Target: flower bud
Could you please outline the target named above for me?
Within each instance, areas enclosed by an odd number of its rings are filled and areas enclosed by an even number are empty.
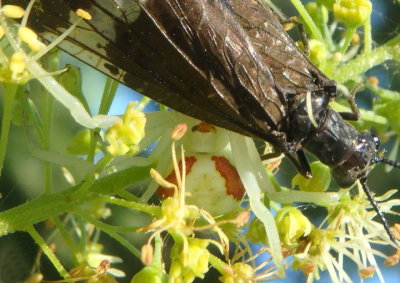
[[[354,28],[358,27],[366,23],[371,14],[372,10],[372,3],[368,0],[342,0],[336,2],[333,6],[333,10],[335,18],[339,21],[343,22],[347,27]]]

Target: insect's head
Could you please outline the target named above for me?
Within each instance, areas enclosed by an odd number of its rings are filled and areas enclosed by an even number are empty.
[[[348,187],[355,183],[358,179],[365,180],[368,174],[376,163],[384,163],[396,168],[400,168],[400,163],[379,156],[380,139],[374,134],[369,132],[361,132],[357,140],[355,140],[355,149],[349,158],[344,162],[332,168],[332,174],[336,181],[340,187]]]
[[[380,142],[378,137],[368,132],[361,132],[356,140],[354,140],[355,145],[355,149],[350,156],[346,161],[332,168],[332,174],[336,181],[340,187],[348,187],[352,185],[356,181],[367,176],[370,171],[375,163],[377,163],[379,146]]]

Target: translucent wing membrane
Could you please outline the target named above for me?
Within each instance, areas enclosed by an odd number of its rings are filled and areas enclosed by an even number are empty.
[[[174,109],[199,119],[247,135],[264,139],[278,146],[288,124],[287,101],[292,96],[311,91],[323,91],[326,86],[334,86],[333,82],[329,80],[312,65],[283,30],[278,20],[270,9],[258,1],[248,0],[221,1],[199,0],[195,1],[169,0],[162,1],[154,0],[115,0],[111,1],[91,0],[38,0],[31,14],[29,23],[44,38],[51,41],[70,26],[76,16],[73,11],[79,8],[87,10],[92,16],[92,20],[80,24],[66,41],[60,44],[61,48],[104,73],[151,98]]]

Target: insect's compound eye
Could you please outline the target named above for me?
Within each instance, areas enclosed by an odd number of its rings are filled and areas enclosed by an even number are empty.
[[[380,146],[380,140],[378,136],[374,134],[372,134],[372,137],[375,144],[376,150],[378,150]]]

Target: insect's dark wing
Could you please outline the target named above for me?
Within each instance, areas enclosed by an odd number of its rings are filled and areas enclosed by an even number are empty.
[[[262,63],[267,66],[271,72],[274,79],[275,85],[281,92],[287,95],[304,93],[309,91],[313,92],[321,90],[327,84],[334,83],[323,75],[308,59],[300,50],[289,36],[284,30],[280,22],[271,9],[260,2],[261,1],[248,0],[231,1],[232,8],[232,12],[235,16],[236,20],[246,32],[251,41],[253,46],[262,58]],[[322,84],[321,80],[325,81]]]
[[[296,47],[270,9],[256,0],[84,0],[39,0],[40,6],[35,6],[30,19],[31,26],[45,38],[51,40],[70,26],[76,17],[72,11],[82,8],[90,12],[93,19],[79,25],[61,47],[68,52],[130,87],[176,110],[216,125],[251,136],[258,137],[279,145],[287,127],[287,96],[317,90],[323,86],[315,78],[325,79],[304,56]]]
[[[179,50],[161,32],[158,28],[142,10],[137,0],[116,0],[112,1],[94,0],[39,0],[35,5],[30,17],[30,25],[43,37],[52,41],[77,19],[73,12],[78,8],[82,8],[90,12],[93,17],[91,21],[84,22],[77,27],[68,39],[60,44],[61,48],[130,87],[150,97],[155,100],[179,111],[225,128],[252,136],[258,136],[257,131],[261,134],[261,129],[252,129],[252,125],[241,116],[235,105],[230,105],[225,99],[214,95],[215,91],[204,73],[195,66],[189,63]]]

